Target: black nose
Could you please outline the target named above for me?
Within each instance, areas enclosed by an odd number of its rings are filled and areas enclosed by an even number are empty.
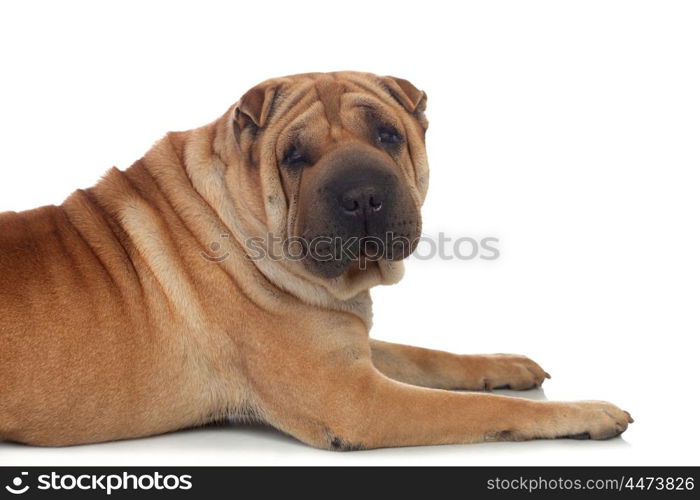
[[[351,215],[364,215],[366,216],[381,211],[384,205],[384,194],[381,189],[376,186],[370,185],[359,185],[351,188],[342,193],[340,197],[340,203],[345,212]]]

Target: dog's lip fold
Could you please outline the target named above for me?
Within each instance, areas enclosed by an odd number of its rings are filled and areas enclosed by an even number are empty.
[[[342,277],[346,276],[350,279],[358,278],[363,275],[376,274],[383,278],[390,267],[409,257],[417,245],[412,245],[409,252],[395,252],[382,249],[382,256],[368,254],[364,251],[360,251],[359,256],[354,258],[346,259],[316,260],[311,257],[304,260],[304,264],[308,271],[320,278],[333,281]]]

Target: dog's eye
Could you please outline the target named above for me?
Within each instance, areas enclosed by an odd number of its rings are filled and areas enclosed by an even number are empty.
[[[307,162],[304,154],[295,146],[291,146],[285,153],[282,161],[285,165],[292,166],[299,166]]]
[[[398,131],[394,128],[389,126],[385,126],[377,128],[377,139],[379,143],[386,144],[398,144],[402,140],[401,136]]]

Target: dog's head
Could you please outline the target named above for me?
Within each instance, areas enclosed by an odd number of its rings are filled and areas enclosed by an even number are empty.
[[[300,271],[315,281],[337,281],[374,272],[378,282],[395,281],[397,262],[413,252],[421,231],[420,208],[427,192],[428,170],[424,139],[427,126],[425,115],[426,95],[404,79],[353,72],[304,74],[268,80],[249,90],[231,110],[231,130],[239,150],[239,159],[247,192],[256,194],[248,197],[257,206],[249,207],[271,234],[284,239],[287,257],[300,262]]]

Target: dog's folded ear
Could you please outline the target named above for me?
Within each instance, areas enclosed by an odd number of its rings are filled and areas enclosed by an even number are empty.
[[[277,92],[278,86],[273,82],[268,81],[260,84],[252,88],[245,93],[234,107],[233,126],[235,138],[240,144],[240,138],[243,130],[248,127],[252,127],[256,130],[264,127],[270,114]]]
[[[244,115],[252,121],[256,126],[260,128],[264,127],[272,106],[277,90],[277,86],[271,83],[265,82],[247,91],[240,100],[237,108],[238,112]]]
[[[427,105],[427,94],[423,91],[418,89],[409,81],[401,78],[389,76],[381,77],[383,85],[390,94],[396,100],[410,113],[415,116],[421,125],[425,128],[429,125],[424,113]]]

